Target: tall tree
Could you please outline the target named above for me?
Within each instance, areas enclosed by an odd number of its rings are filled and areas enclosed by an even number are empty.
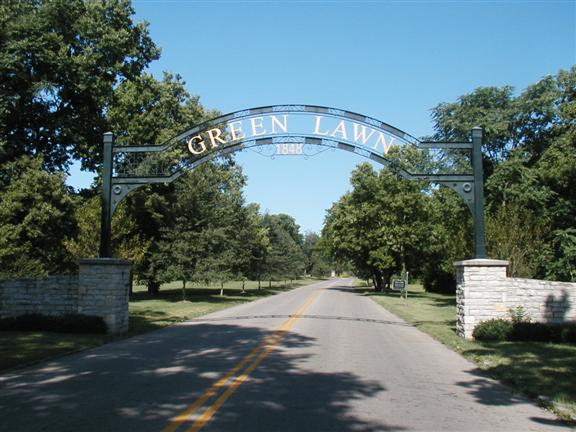
[[[100,197],[95,190],[86,189],[79,195],[75,196],[76,204],[75,214],[76,230],[76,235],[65,241],[67,251],[76,259],[91,257],[97,257],[99,252],[99,231],[94,228],[99,226],[101,214],[101,206]],[[145,240],[143,236],[138,230],[138,224],[129,213],[126,205],[122,202],[117,209],[112,222],[112,243],[118,257],[129,260],[136,267],[141,267],[144,256],[150,245],[150,240]]]
[[[242,252],[241,269],[241,278],[247,279],[257,280],[259,290],[261,287],[261,281],[265,271],[265,261],[270,249],[269,229],[263,224],[263,217],[259,212],[259,206],[253,202],[246,207],[246,219],[240,228],[239,237],[239,243]]]
[[[145,276],[153,277],[159,282],[174,280],[224,283],[232,278],[242,277],[249,264],[250,252],[244,243],[246,238],[254,237],[253,226],[250,222],[248,209],[244,205],[242,190],[245,180],[240,168],[230,159],[226,158],[216,163],[205,163],[192,172],[185,173],[175,184],[170,205],[172,221],[160,229],[160,237],[157,241],[157,248],[150,253],[150,270],[142,272]]]
[[[305,259],[300,242],[302,237],[299,231],[299,227],[291,216],[285,214],[273,215],[268,214],[264,216],[263,223],[267,229],[269,240],[269,247],[264,266],[270,285],[273,280],[291,279],[290,280],[298,278],[304,271]]]
[[[333,267],[323,252],[321,245],[321,237],[317,234],[313,232],[308,232],[304,235],[304,239],[302,248],[305,258],[305,270],[306,274],[318,277],[325,277],[329,276]]]
[[[65,241],[75,235],[74,211],[75,205],[70,193],[65,184],[63,175],[47,173],[41,169],[42,159],[23,157],[16,161],[4,163],[0,175],[0,278],[19,277],[26,277],[71,271],[76,264],[66,249]]]
[[[478,126],[484,129],[484,143],[483,150],[485,171],[488,175],[492,173],[494,166],[506,158],[511,150],[516,147],[518,143],[514,133],[514,107],[513,88],[509,86],[499,87],[482,87],[475,90],[470,94],[459,97],[456,103],[441,103],[432,110],[432,119],[434,120],[436,133],[433,138],[440,141],[448,141],[469,140],[471,129]]]
[[[433,111],[437,139],[461,139],[467,137],[466,131],[477,124],[486,130],[484,149],[486,183],[487,247],[492,257],[511,259],[513,274],[526,277],[544,277],[570,281],[576,272],[572,232],[576,218],[576,97],[576,66],[567,71],[561,71],[555,76],[548,76],[523,91],[515,98],[512,87],[492,88],[480,88],[450,104],[440,104]],[[530,233],[516,228],[518,224],[530,227]],[[520,252],[520,248],[531,252]]]
[[[335,259],[345,259],[351,262],[355,271],[360,278],[373,278],[377,291],[389,285],[390,277],[404,268],[417,270],[426,246],[426,239],[430,233],[427,227],[429,210],[426,196],[422,192],[419,184],[400,178],[385,168],[378,175],[369,163],[363,163],[355,169],[351,177],[352,191],[344,196],[328,211],[322,236],[326,237],[325,244],[332,253]]]
[[[40,156],[44,167],[50,170],[66,169],[73,159],[80,159],[84,168],[93,169],[100,163],[101,134],[107,130],[106,113],[113,100],[115,87],[122,81],[135,79],[151,61],[159,57],[159,50],[150,39],[147,23],[133,23],[132,16],[134,12],[128,0],[83,1],[79,0],[20,0],[0,3],[0,126],[0,164],[25,155]]]
[[[191,126],[201,122],[215,113],[204,110],[197,97],[190,95],[185,88],[185,83],[180,76],[166,73],[160,82],[149,75],[145,74],[133,80],[122,82],[115,91],[114,103],[107,112],[107,118],[117,141],[125,145],[159,144]],[[186,175],[174,184],[147,186],[131,193],[126,199],[126,210],[130,217],[136,224],[134,232],[140,236],[147,247],[142,260],[134,264],[134,270],[138,279],[146,284],[151,293],[157,293],[161,281],[167,277],[166,269],[162,268],[162,261],[154,257],[162,255],[160,241],[175,225],[178,212],[177,203],[183,198],[178,196],[177,185],[188,181]],[[200,175],[211,175],[210,170],[206,164],[195,171],[194,181],[200,182]]]

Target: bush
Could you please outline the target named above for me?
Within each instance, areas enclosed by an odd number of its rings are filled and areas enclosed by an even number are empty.
[[[492,319],[480,323],[475,328],[473,332],[473,336],[476,340],[489,341],[505,341],[509,339],[510,334],[512,331],[512,323],[505,319]]]
[[[513,325],[509,340],[514,341],[523,341],[546,342],[553,342],[559,341],[559,338],[555,341],[553,337],[555,332],[553,331],[552,326],[543,323],[531,322],[518,322]]]
[[[576,344],[576,323],[570,323],[566,324],[563,324],[561,330],[560,335],[561,333],[561,342],[565,343],[569,343]]]
[[[576,323],[551,324],[535,322],[519,321],[514,322],[504,319],[494,319],[482,322],[476,326],[473,333],[473,337],[477,340],[488,341],[501,341],[561,343],[576,343]]]
[[[97,316],[78,314],[67,314],[65,315],[59,316],[55,323],[56,324],[53,331],[65,333],[90,333],[103,334],[107,333],[107,325],[101,317]]]
[[[530,322],[531,320],[530,316],[524,307],[520,305],[521,306],[517,306],[514,308],[510,308],[509,311],[509,315],[511,320],[513,324],[521,323]]]
[[[68,314],[57,316],[52,316],[35,313],[30,314],[26,314],[15,317],[0,319],[0,330],[7,331],[47,331],[65,333],[88,333],[105,334],[107,331],[107,327],[104,321],[101,317],[81,314]]]
[[[576,343],[576,323],[551,324],[541,323],[519,323],[514,325],[513,331],[510,336],[510,340],[515,341],[553,342],[554,343]]]

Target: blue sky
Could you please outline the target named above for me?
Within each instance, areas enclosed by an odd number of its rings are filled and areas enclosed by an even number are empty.
[[[289,103],[323,105],[354,111],[382,120],[417,137],[432,134],[431,108],[442,102],[450,102],[480,86],[513,85],[518,92],[545,76],[576,64],[576,7],[574,1],[205,1],[135,0],[136,21],[149,21],[152,38],[162,49],[162,58],[151,65],[150,71],[160,78],[163,70],[181,74],[190,93],[200,96],[202,105],[225,113],[255,106]],[[328,152],[312,158],[286,157],[269,160],[250,152],[236,154],[249,180],[245,193],[247,201],[259,203],[264,211],[292,214],[304,231],[320,231],[327,208],[349,189],[349,172],[364,159],[346,152]],[[70,183],[77,186],[89,184],[92,176],[73,172]]]

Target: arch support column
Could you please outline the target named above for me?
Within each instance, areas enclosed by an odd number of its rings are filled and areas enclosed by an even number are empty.
[[[455,262],[456,270],[456,296],[457,318],[456,327],[458,335],[467,339],[471,339],[474,328],[479,322],[494,318],[505,316],[507,312],[506,298],[507,292],[507,275],[508,261],[488,259],[474,259]]]
[[[92,259],[80,259],[79,264],[78,293],[78,313],[99,316],[103,318],[107,325],[109,333],[120,333],[128,330],[129,318],[128,310],[129,300],[129,289],[131,281],[131,263],[125,260],[109,258],[94,258]]]
[[[111,229],[112,211],[111,207],[112,187],[112,169],[113,147],[113,134],[110,132],[106,132],[103,138],[103,158],[102,177],[101,216],[100,257],[104,258],[112,256],[111,243]]]

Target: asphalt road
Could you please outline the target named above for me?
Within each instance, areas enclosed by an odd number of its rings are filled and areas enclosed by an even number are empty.
[[[262,432],[285,431],[522,431],[568,431],[552,415],[494,381],[485,377],[469,362],[349,288],[351,279],[338,279],[320,283],[216,313],[203,318],[0,376],[0,431],[24,431],[239,431]]]

